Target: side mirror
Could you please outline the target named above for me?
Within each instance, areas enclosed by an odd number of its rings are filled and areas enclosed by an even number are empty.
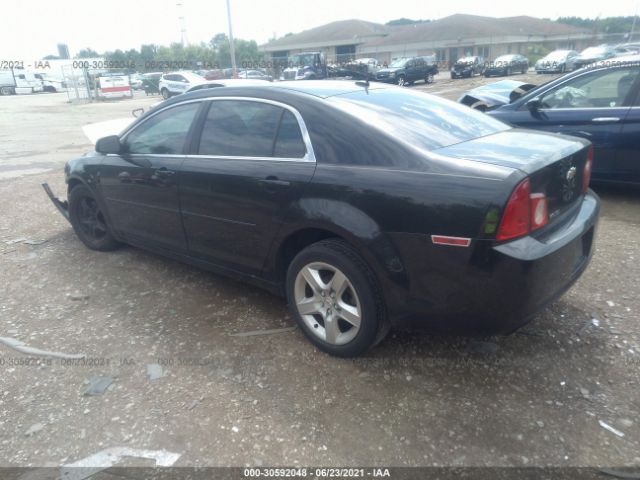
[[[119,136],[115,135],[111,135],[99,139],[96,143],[95,149],[98,153],[107,154],[119,154],[122,149]]]
[[[542,107],[542,102],[539,97],[536,97],[526,102],[526,106],[529,111],[533,113],[539,111]]]

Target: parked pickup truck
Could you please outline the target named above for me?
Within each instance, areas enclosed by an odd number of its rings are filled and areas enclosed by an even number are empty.
[[[283,70],[280,80],[300,80],[323,79],[327,77],[327,66],[324,52],[306,52],[301,54],[292,55],[289,59],[287,68]]]

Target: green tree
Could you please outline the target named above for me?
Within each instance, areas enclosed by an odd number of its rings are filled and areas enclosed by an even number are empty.
[[[86,58],[91,58],[100,57],[100,54],[96,51],[92,49],[87,47],[87,48],[82,49],[76,54],[75,58],[81,59]]]

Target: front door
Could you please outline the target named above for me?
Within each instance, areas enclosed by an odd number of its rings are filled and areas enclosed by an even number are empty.
[[[525,106],[521,107],[513,121],[516,125],[586,138],[592,142],[594,149],[593,177],[602,180],[617,180],[616,159],[619,150],[624,143],[625,132],[622,127],[630,111],[631,88],[638,75],[639,67],[594,71],[572,78],[540,95],[542,108],[531,113]]]
[[[172,107],[148,118],[123,137],[123,152],[119,155],[108,155],[100,169],[100,187],[114,228],[127,239],[133,242],[139,241],[175,251],[186,252],[186,241],[180,215],[178,191],[180,172],[191,126],[202,103],[198,102]]]
[[[256,275],[260,273],[274,237],[292,205],[300,198],[315,169],[315,159],[307,136],[303,137],[300,114],[283,105],[255,100],[217,98],[209,101],[210,106],[203,124],[201,135],[192,142],[192,152],[183,163],[180,192],[184,226],[188,240],[190,254],[225,267]]]

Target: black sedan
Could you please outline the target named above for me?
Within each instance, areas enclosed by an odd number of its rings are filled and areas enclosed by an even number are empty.
[[[599,182],[640,185],[640,56],[612,58],[611,64],[583,69],[566,75],[532,90],[510,103],[504,102],[503,106],[487,111],[494,117],[517,126],[578,136],[592,141],[595,151],[595,158],[592,179]]]
[[[469,78],[477,74],[482,75],[484,71],[484,59],[479,56],[469,56],[458,59],[451,68],[450,73],[452,79],[465,77]]]
[[[589,142],[577,138],[513,129],[497,120],[448,100],[394,86],[370,86],[365,82],[281,82],[275,85],[207,89],[175,97],[143,115],[120,135],[102,138],[94,151],[65,165],[69,203],[58,200],[45,185],[55,205],[67,216],[80,240],[91,249],[106,251],[127,243],[261,286],[287,298],[292,314],[305,335],[322,350],[338,356],[356,356],[383,339],[391,326],[417,323],[435,329],[483,333],[512,332],[570,287],[583,272],[591,256],[600,200],[587,188],[592,157]]]
[[[497,76],[509,76],[515,73],[526,73],[529,67],[528,59],[522,55],[516,54],[509,54],[498,57],[492,62],[489,63],[484,70],[484,77]]]

